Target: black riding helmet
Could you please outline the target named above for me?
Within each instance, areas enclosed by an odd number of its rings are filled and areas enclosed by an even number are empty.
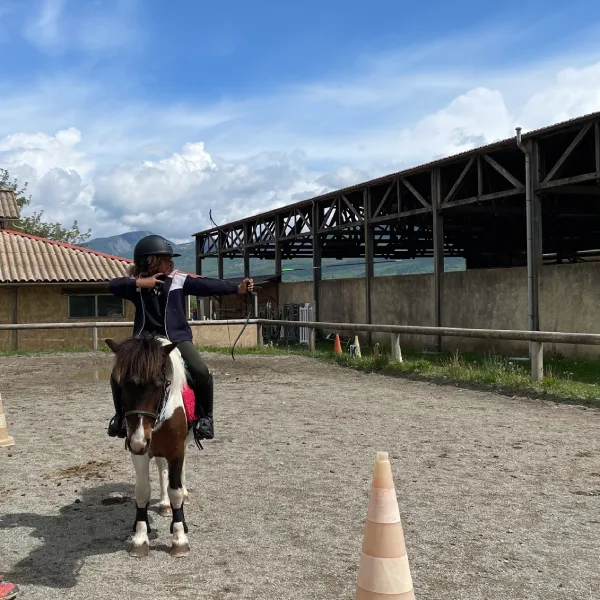
[[[140,264],[142,260],[149,256],[158,256],[179,257],[181,255],[174,252],[170,244],[164,237],[157,235],[148,235],[138,241],[134,249],[134,259],[135,263]]]

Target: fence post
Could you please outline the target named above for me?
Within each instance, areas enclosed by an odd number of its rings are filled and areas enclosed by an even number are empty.
[[[400,334],[391,334],[391,340],[392,360],[395,362],[403,362],[400,343]]]
[[[257,345],[261,348],[264,344],[263,335],[263,325],[261,324],[257,324]]]
[[[93,351],[97,351],[98,349],[98,328],[93,326],[92,331],[92,347]]]
[[[308,330],[309,349],[313,352],[316,350],[316,329],[313,327],[309,327]]]
[[[543,381],[544,377],[543,343],[537,342],[530,342],[531,364],[531,373],[532,381],[538,383]]]

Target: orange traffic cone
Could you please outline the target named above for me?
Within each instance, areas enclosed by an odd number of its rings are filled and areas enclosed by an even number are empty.
[[[14,445],[14,441],[12,437],[8,433],[8,428],[2,402],[1,395],[0,397],[0,447],[6,447]]]
[[[378,452],[372,482],[370,499],[359,567],[355,600],[415,600],[414,592],[397,501],[391,468],[387,452]]]
[[[342,350],[341,345],[339,334],[336,333],[334,345],[334,353],[337,354],[343,354]]]

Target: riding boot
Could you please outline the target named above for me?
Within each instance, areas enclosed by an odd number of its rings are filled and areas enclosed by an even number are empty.
[[[196,402],[196,413],[197,419],[194,424],[194,434],[197,439],[213,439],[214,435],[213,404],[214,397],[213,378],[210,373],[206,383],[195,386]],[[198,417],[199,414],[203,415]]]
[[[113,400],[115,410],[115,414],[111,420],[108,427],[108,435],[111,437],[117,437],[122,438],[126,437],[125,421],[123,415],[123,411],[121,399],[121,388],[111,375],[110,381]]]

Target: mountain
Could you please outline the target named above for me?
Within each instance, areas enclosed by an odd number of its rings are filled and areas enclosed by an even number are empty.
[[[90,240],[82,245],[92,250],[126,258],[132,258],[135,244],[143,237],[154,232],[146,231],[135,231],[118,235]],[[376,260],[375,275],[403,275],[433,272],[433,258],[418,258],[412,260],[392,261]],[[361,259],[352,258],[339,260],[331,259],[323,259],[323,279],[348,278],[364,277],[365,272],[364,263]],[[283,282],[312,280],[312,258],[299,258],[283,262]],[[195,242],[177,244],[171,243],[174,250],[183,256],[175,259],[176,268],[191,273],[196,273],[195,256]],[[252,276],[269,275],[274,274],[274,262],[251,259],[250,267]],[[241,277],[243,273],[243,259],[226,259],[224,264],[225,268],[225,277]],[[447,257],[445,261],[445,271],[463,271],[465,267],[463,259]],[[210,277],[217,277],[217,259],[206,259],[203,265],[203,274]]]

